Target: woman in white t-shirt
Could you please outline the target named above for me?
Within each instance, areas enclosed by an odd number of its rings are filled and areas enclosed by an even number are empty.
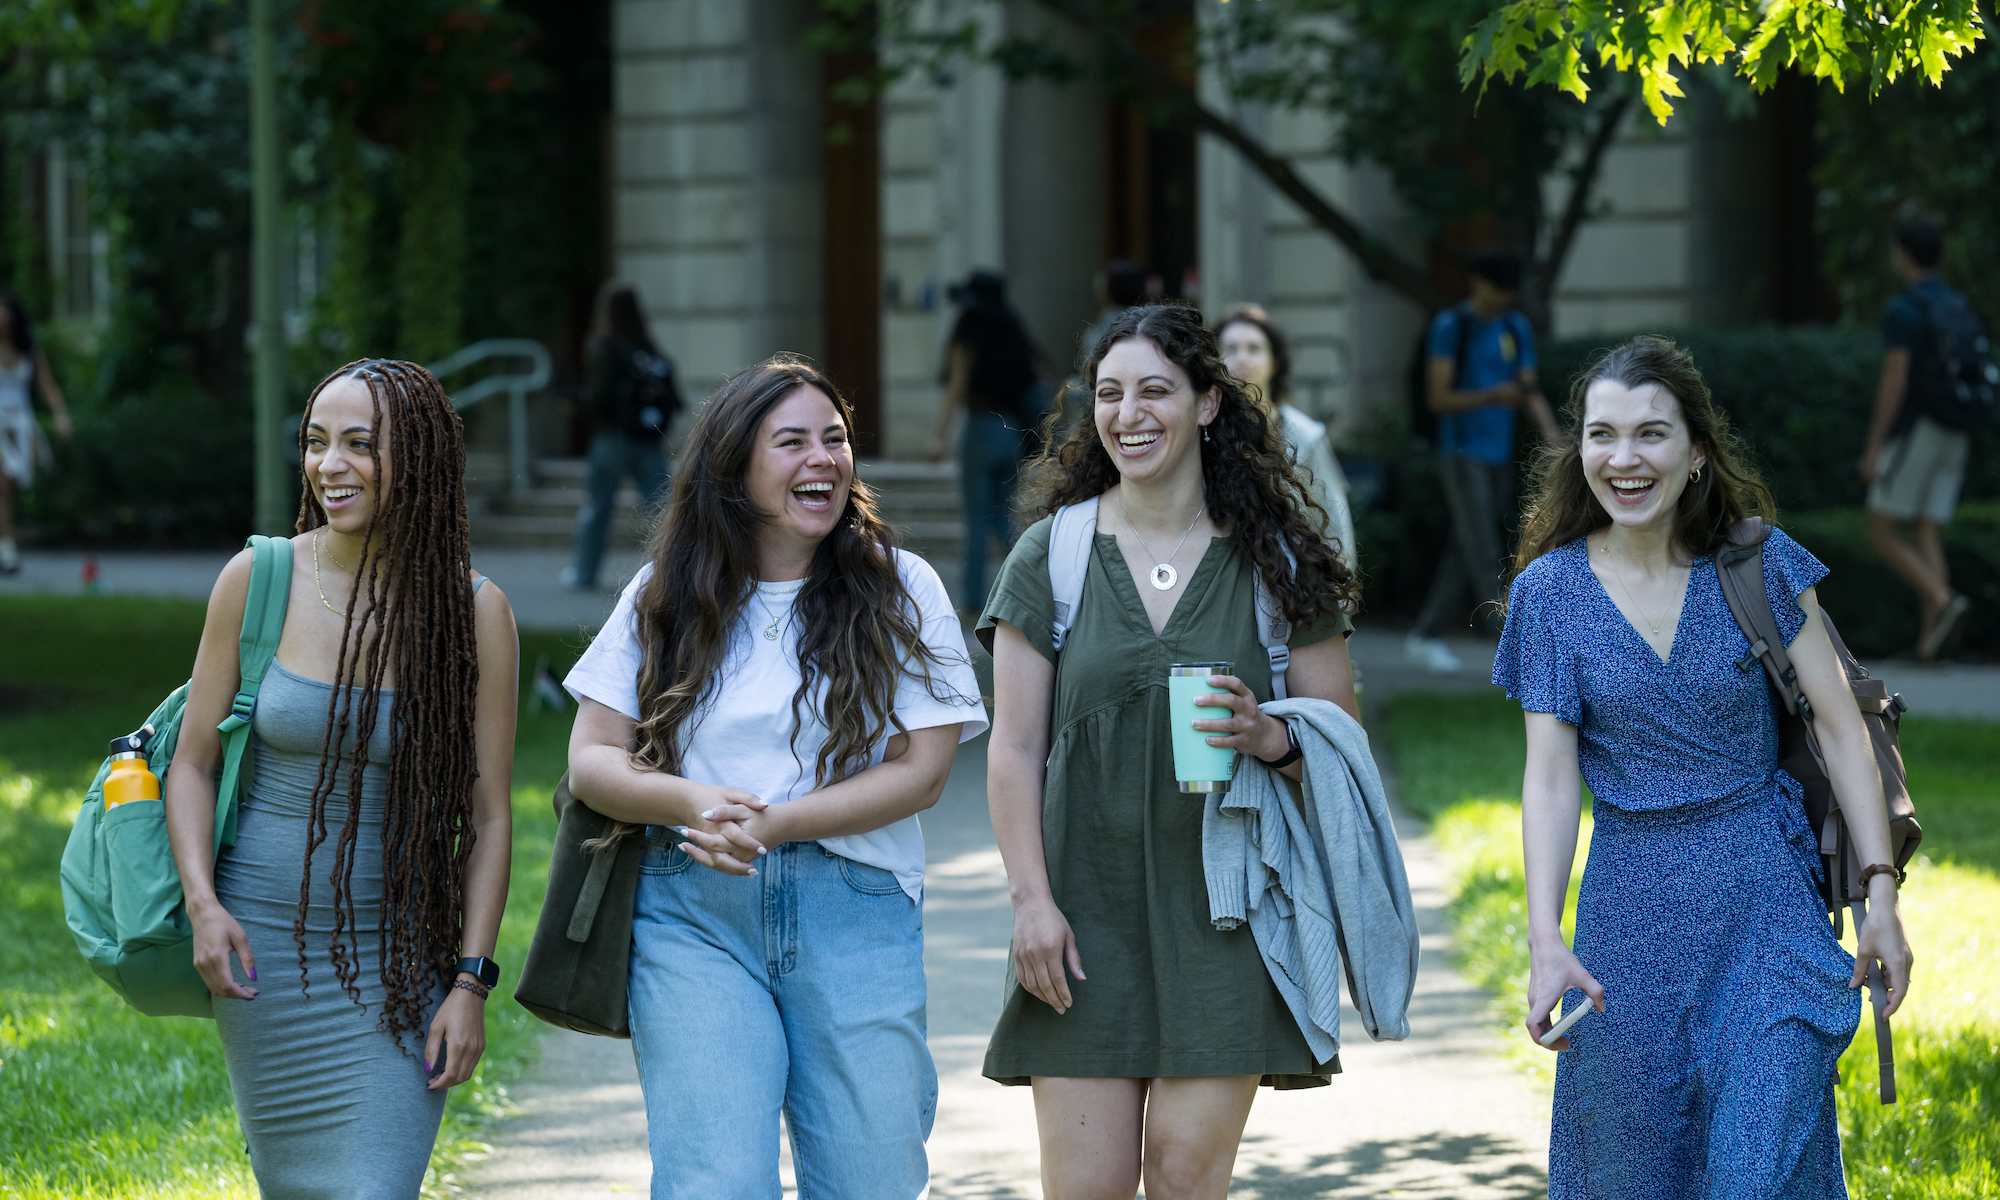
[[[634,1047],[646,1099],[655,1197],[780,1198],[778,1123],[783,1112],[800,1193],[833,1200],[893,1200],[921,1196],[929,1185],[925,1144],[936,1108],[936,1073],[926,1047],[921,912],[924,849],[916,814],[938,800],[958,743],[987,727],[960,626],[940,578],[923,559],[895,549],[869,490],[854,478],[850,410],[827,379],[807,362],[783,354],[733,377],[704,405],[681,453],[671,501],[643,568],[565,684],[581,701],[569,751],[571,790],[580,801],[650,837],[636,906],[629,998]]]

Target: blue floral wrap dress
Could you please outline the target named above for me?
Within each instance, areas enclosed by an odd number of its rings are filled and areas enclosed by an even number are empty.
[[[1492,679],[1528,711],[1548,713],[1577,728],[1580,770],[1593,795],[1595,825],[1576,914],[1574,953],[1605,990],[1607,1011],[1583,1018],[1558,1061],[1550,1147],[1550,1200],[1711,1200],[1724,1197],[1846,1198],[1833,1091],[1837,1061],[1858,1028],[1861,996],[1849,986],[1854,961],[1834,937],[1815,883],[1821,865],[1797,780],[1777,768],[1777,726],[1762,668],[1737,669],[1749,646],[1728,610],[1712,558],[1695,559],[1674,644],[1663,662],[1610,599],[1591,569],[1580,538],[1534,561],[1515,581]],[[1796,597],[1827,574],[1821,564],[1782,532],[1773,531],[1764,547],[1765,581],[1784,640],[1789,646],[1806,622]],[[1566,1005],[1587,1003],[1581,990],[1570,991]]]

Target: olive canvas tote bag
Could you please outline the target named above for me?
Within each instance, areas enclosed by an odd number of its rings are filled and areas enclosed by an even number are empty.
[[[546,893],[535,932],[515,990],[515,1000],[540,1019],[564,1028],[599,1036],[629,1038],[627,985],[635,902],[645,838],[628,835],[612,846],[592,852],[584,844],[608,834],[617,823],[572,797],[566,773],[556,786],[553,802],[559,821]]]

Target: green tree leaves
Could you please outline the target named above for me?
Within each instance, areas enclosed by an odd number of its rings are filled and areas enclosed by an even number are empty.
[[[1773,86],[1780,71],[1790,68],[1844,90],[1849,81],[1865,76],[1870,97],[1905,73],[1917,73],[1936,86],[1952,63],[1987,34],[1975,0],[1510,0],[1481,18],[1462,44],[1461,80],[1486,86],[1496,79],[1556,87],[1581,99],[1590,91],[1582,68],[1587,61],[1638,77],[1647,108],[1663,125],[1681,94],[1678,75],[1698,62],[1729,65],[1758,92]]]

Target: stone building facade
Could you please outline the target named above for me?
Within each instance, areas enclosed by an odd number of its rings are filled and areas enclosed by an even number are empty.
[[[858,400],[863,450],[898,459],[921,456],[936,416],[942,348],[954,313],[944,291],[976,267],[997,267],[1047,358],[1065,366],[1095,309],[1092,278],[1108,257],[1134,257],[1163,271],[1166,286],[1214,311],[1242,299],[1265,304],[1298,342],[1298,401],[1345,430],[1376,404],[1400,402],[1406,363],[1425,315],[1363,274],[1350,257],[1218,141],[1155,131],[1085,83],[1009,82],[992,69],[963,70],[948,86],[911,80],[863,110],[847,106],[833,85],[846,68],[800,46],[819,9],[813,0],[614,0],[613,254],[616,272],[635,283],[693,395],[709,391],[732,371],[780,349],[820,359]],[[1717,98],[1697,92],[1688,117],[1662,129],[1635,119],[1609,153],[1595,209],[1558,284],[1552,312],[1557,336],[1779,317],[1811,268],[1809,199],[1781,187],[1784,110],[1732,121]],[[1377,172],[1350,167],[1330,155],[1323,121],[1275,111],[1248,118],[1311,181],[1380,233],[1396,239],[1403,229],[1395,197]],[[1048,19],[1034,5],[931,0],[932,19],[1037,26]]]

